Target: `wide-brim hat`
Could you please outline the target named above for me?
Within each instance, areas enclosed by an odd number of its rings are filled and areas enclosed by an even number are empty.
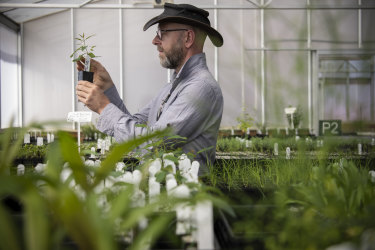
[[[212,27],[208,18],[209,12],[207,11],[188,4],[177,4],[165,3],[164,8],[164,12],[148,21],[144,26],[143,29],[145,31],[151,26],[157,23],[164,22],[172,22],[185,24],[193,26],[200,28],[206,32],[213,44],[217,47],[221,47],[223,44],[223,38],[219,32]]]

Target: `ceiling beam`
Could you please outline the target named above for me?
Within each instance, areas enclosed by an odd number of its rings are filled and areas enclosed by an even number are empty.
[[[17,32],[19,32],[20,28],[20,25],[15,22],[6,16],[4,14],[0,13],[0,23],[1,23],[7,27]]]
[[[92,1],[88,1],[82,4],[61,4],[53,3],[55,4],[39,3],[0,3],[0,8],[46,8],[75,9],[81,8],[90,9],[151,9],[155,6],[151,4],[147,5],[121,4],[98,4],[88,3]],[[275,7],[266,6],[272,1],[268,1],[264,6],[250,6],[234,4],[232,5],[198,5],[196,6],[205,9],[255,9],[294,10],[313,9],[311,10],[324,9],[375,9],[375,4],[370,6],[361,6],[354,4],[351,6],[295,6]],[[252,1],[253,5],[256,2]]]

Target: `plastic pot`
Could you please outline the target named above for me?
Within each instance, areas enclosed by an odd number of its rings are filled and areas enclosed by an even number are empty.
[[[78,81],[83,80],[88,81],[92,83],[93,83],[93,78],[94,74],[93,72],[83,71],[78,71]]]

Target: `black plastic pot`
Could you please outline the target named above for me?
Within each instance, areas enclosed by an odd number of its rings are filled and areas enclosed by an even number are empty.
[[[93,79],[94,73],[92,72],[82,71],[78,71],[78,81],[83,80],[88,81],[92,83],[93,83]]]

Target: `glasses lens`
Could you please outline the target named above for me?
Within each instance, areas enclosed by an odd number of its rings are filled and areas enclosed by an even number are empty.
[[[161,39],[161,30],[157,30],[156,32],[158,39],[162,40]]]

